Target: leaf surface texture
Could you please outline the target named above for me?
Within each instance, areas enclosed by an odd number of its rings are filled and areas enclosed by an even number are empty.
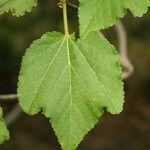
[[[110,44],[107,41],[104,37],[96,33],[91,33],[84,38],[77,41],[72,37],[66,37],[60,33],[56,32],[51,33],[47,33],[40,39],[35,41],[27,51],[23,59],[23,61],[19,79],[18,95],[20,103],[24,111],[32,115],[36,114],[42,109],[44,115],[49,118],[63,150],[74,150],[78,145],[86,134],[91,130],[98,121],[99,117],[102,115],[104,107],[108,111],[114,114],[117,114],[122,111],[123,103],[123,85],[121,79],[121,70],[117,53],[114,47]]]
[[[0,14],[3,14],[5,12],[11,11],[12,14],[18,17],[19,16],[21,16],[25,14],[25,12],[30,12],[32,9],[33,6],[34,8],[37,4],[37,0],[0,0]]]
[[[148,0],[80,0],[79,13],[80,32],[82,36],[88,34],[89,32],[107,28],[112,25],[115,24],[118,19],[123,17],[126,13],[126,9],[129,9],[135,17],[136,16],[141,17],[143,14],[147,12],[148,8],[150,5],[150,1]]]

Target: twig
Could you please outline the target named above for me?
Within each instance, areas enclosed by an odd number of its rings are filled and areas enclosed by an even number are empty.
[[[67,2],[68,5],[76,9],[78,8],[78,6],[74,4],[70,3],[72,2]]]
[[[16,104],[12,110],[6,115],[5,119],[6,123],[8,126],[17,120],[18,118],[21,114],[21,109],[19,105],[20,104]],[[0,95],[0,100],[9,101],[9,100],[13,100],[17,99],[17,95],[15,94],[7,94],[5,95]]]
[[[7,126],[11,125],[13,123],[18,119],[21,114],[21,112],[22,112],[20,107],[19,104],[16,104],[12,110],[6,115],[5,119]]]
[[[0,100],[12,100],[17,99],[17,95],[15,94],[2,94],[4,95],[0,95]]]
[[[119,45],[120,58],[121,64],[122,65],[124,70],[123,69],[122,79],[126,79],[133,73],[134,69],[134,68],[128,57],[127,50],[127,36],[124,25],[123,24],[120,20],[115,26],[115,28],[117,32],[118,39]]]

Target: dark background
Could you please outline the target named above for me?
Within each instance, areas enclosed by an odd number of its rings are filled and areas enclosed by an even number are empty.
[[[129,57],[135,68],[134,74],[130,78],[125,81],[125,100],[124,111],[119,115],[114,116],[108,113],[105,113],[96,126],[85,138],[78,148],[80,150],[150,150],[150,11],[141,18],[134,18],[129,12],[122,20],[126,28],[128,36]],[[0,94],[16,93],[18,74],[20,67],[21,59],[25,51],[25,49],[29,47],[33,40],[39,38],[46,32],[55,30],[63,32],[62,11],[57,5],[57,0],[40,0],[38,6],[31,12],[20,18],[14,17],[10,14],[4,14],[0,16]],[[47,119],[40,114],[33,117],[31,117],[23,113],[13,124],[8,127],[10,131],[11,139],[0,146],[0,150],[59,150],[60,147],[52,129]],[[77,31],[78,21],[76,9],[69,7],[68,13],[69,15],[69,24],[70,32]],[[107,38],[117,47],[116,33],[113,27],[104,32]],[[5,115],[10,111],[17,102],[16,100],[11,102],[1,102]]]

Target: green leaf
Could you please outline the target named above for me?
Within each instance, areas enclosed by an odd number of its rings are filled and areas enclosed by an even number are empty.
[[[12,13],[14,15],[18,17],[19,16],[21,16],[25,14],[25,12],[30,12],[33,6],[34,8],[37,4],[37,0],[0,0],[0,14],[4,14],[2,13],[7,12],[10,10]]]
[[[115,24],[118,19],[122,17],[126,14],[126,9],[128,9],[132,12],[134,16],[138,16],[141,17],[147,11],[149,6],[150,6],[150,1],[148,0],[91,0],[80,0],[79,12],[79,16],[80,30],[82,36],[87,34],[92,31],[95,31],[100,29],[104,29]]]
[[[2,110],[0,106],[0,143],[1,145],[4,141],[9,139],[9,133],[6,126],[4,122],[4,119],[2,117],[3,113],[2,115]]]
[[[91,130],[98,121],[99,117],[103,114],[103,109],[106,108],[110,113],[117,114],[122,111],[123,103],[123,85],[121,79],[121,70],[117,53],[114,47],[106,41],[104,37],[96,33],[91,33],[87,35],[85,39],[81,39],[77,41],[72,37],[66,37],[60,33],[54,32],[52,33],[47,33],[38,40],[33,43],[24,56],[19,79],[18,90],[18,95],[20,104],[25,112],[31,115],[38,113],[42,109],[45,116],[49,118],[63,150],[74,150],[82,140],[85,135]]]

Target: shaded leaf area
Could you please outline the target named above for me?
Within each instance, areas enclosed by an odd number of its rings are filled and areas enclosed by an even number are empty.
[[[39,40],[36,40],[27,51],[23,59],[19,80],[18,97],[21,105],[24,111],[32,115],[37,114],[42,108],[44,113],[50,120],[63,150],[74,150],[78,145],[88,131],[92,129],[97,122],[105,107],[110,113],[117,114],[122,111],[123,103],[123,85],[121,79],[121,69],[118,56],[114,47],[107,42],[103,36],[101,36],[97,33],[90,33],[85,39],[81,39],[77,41],[72,37],[67,37],[57,32],[47,33]]]
[[[121,18],[126,14],[126,9],[129,9],[135,17],[136,16],[141,17],[143,14],[147,12],[148,8],[150,5],[150,1],[148,0],[106,0],[91,0],[93,1],[87,0],[80,0],[79,13],[79,20],[81,36],[83,36],[92,31],[95,31],[100,29],[104,29],[109,27],[113,25]]]
[[[0,0],[0,14],[4,14],[2,13],[11,11],[12,14],[18,17],[24,15],[26,11],[27,12],[30,12],[32,9],[33,6],[34,8],[37,4],[37,0]]]
[[[3,115],[1,107],[0,108],[0,143],[1,145],[4,141],[9,139],[9,133],[5,124],[3,117]]]

